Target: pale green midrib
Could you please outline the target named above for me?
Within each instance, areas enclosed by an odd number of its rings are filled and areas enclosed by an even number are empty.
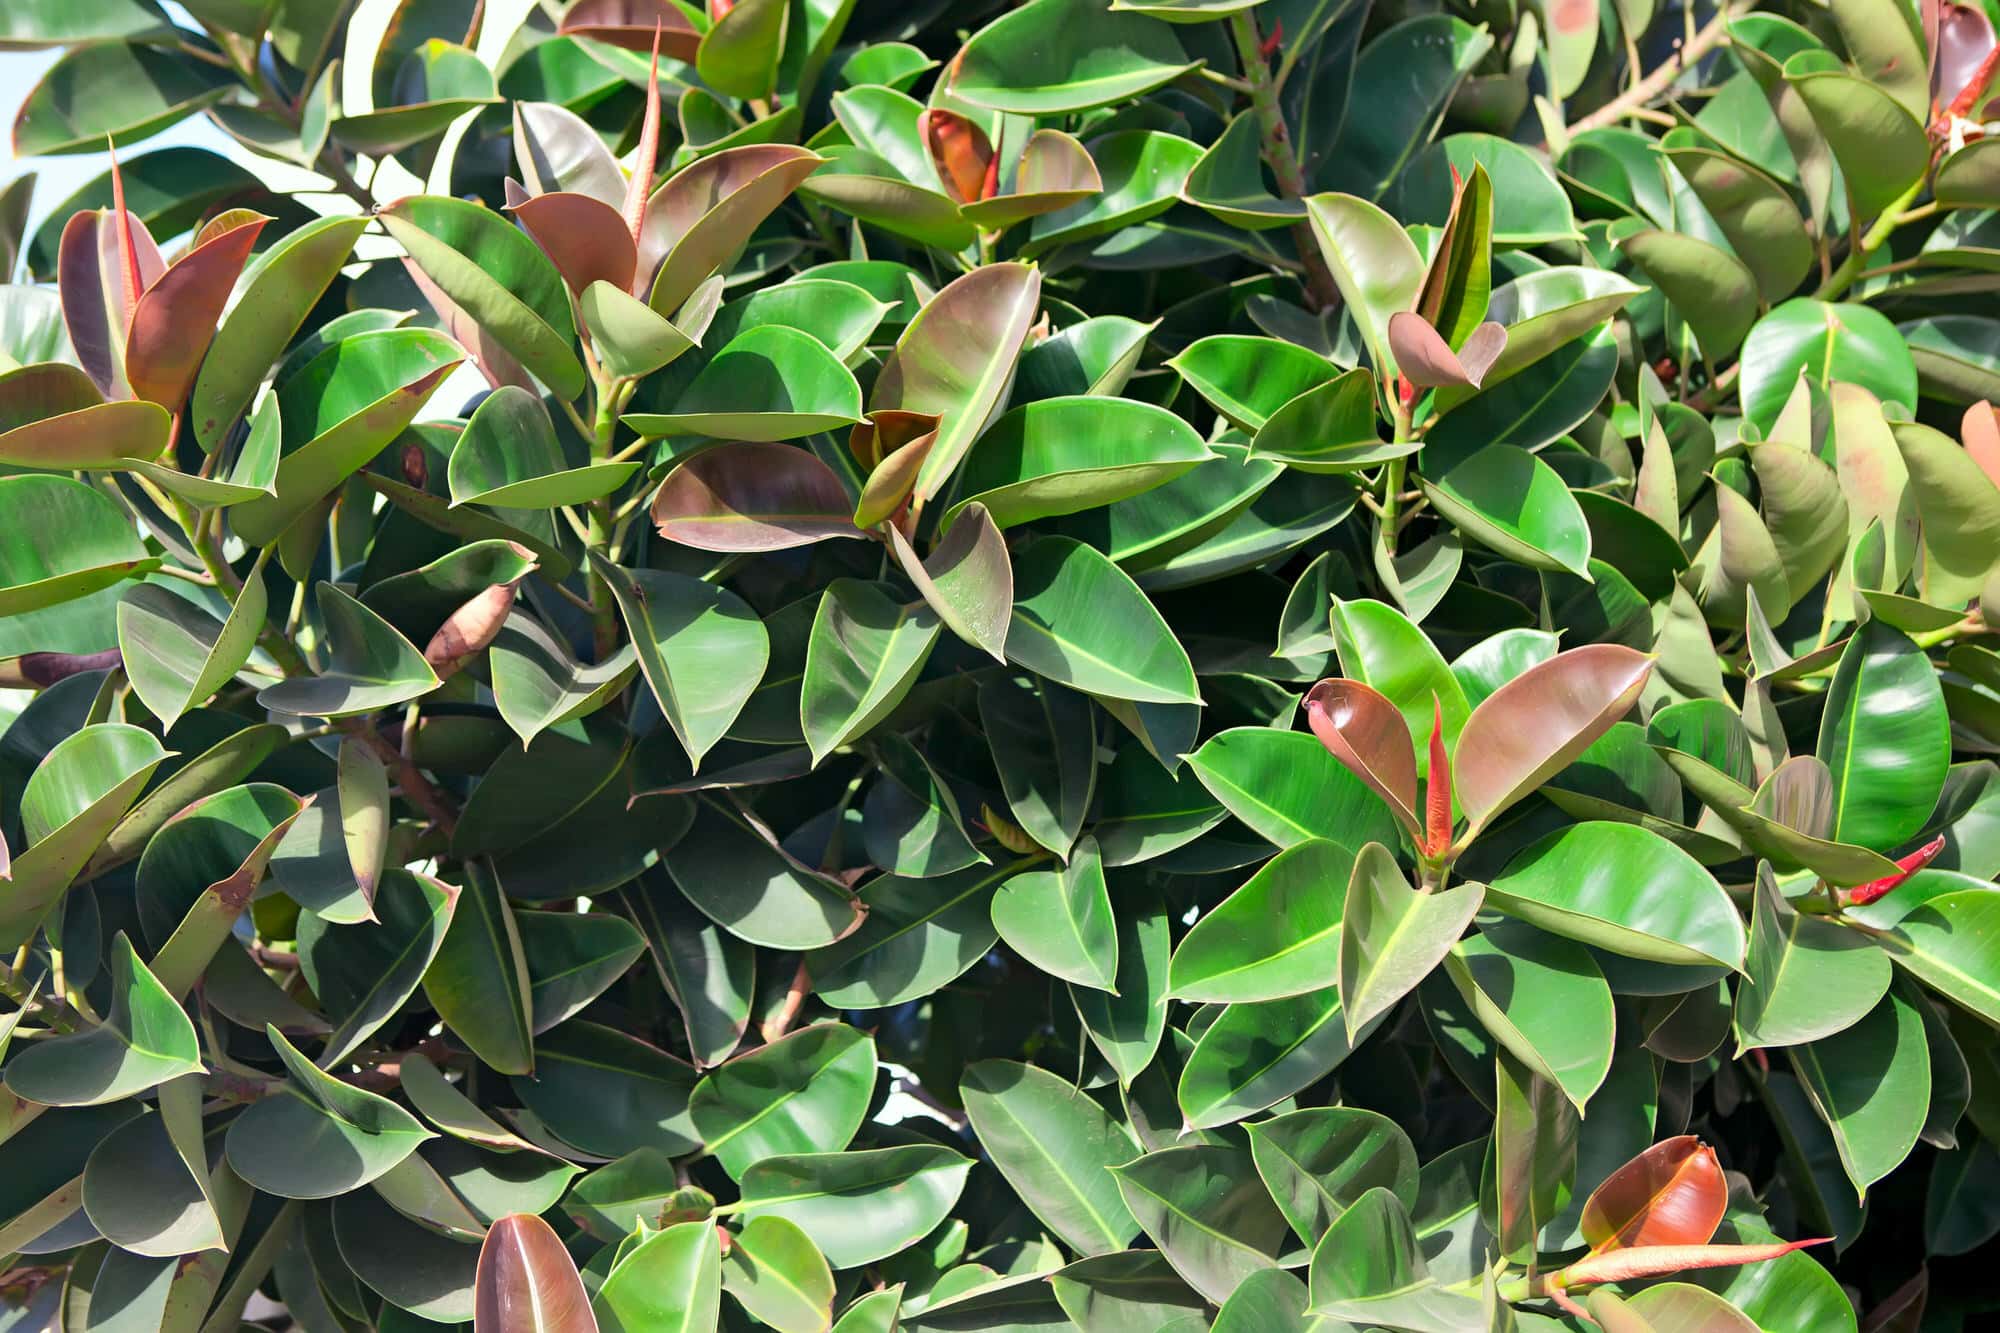
[[[997,867],[993,873],[982,877],[963,892],[937,905],[935,909],[915,918],[861,950],[841,961],[840,966],[846,967],[856,960],[876,951],[904,935],[928,924],[991,884],[1010,875],[1022,863],[1016,862],[1004,868]]]
[[[752,1128],[766,1118],[802,1097],[809,1091],[812,1080],[835,1065],[841,1057],[856,1048],[857,1042],[850,1042],[823,1061],[806,1076],[803,1086],[788,1089],[735,1127],[713,1138],[707,1138],[706,1145],[711,1155],[723,1144]],[[718,1092],[717,1098],[724,1096]]]
[[[1865,1192],[1865,1186],[1858,1181],[1861,1174],[1852,1154],[1852,1145],[1841,1124],[1842,1112],[1833,1100],[1833,1088],[1810,1042],[1788,1050],[1804,1075],[1810,1065],[1811,1076],[1799,1080],[1827,1126],[1836,1146],[1838,1157],[1851,1182],[1856,1184],[1857,1192]]]
[[[1319,1020],[1313,1023],[1298,1037],[1271,1059],[1245,1077],[1234,1079],[1227,1087],[1224,1095],[1211,1101],[1204,1109],[1210,1111],[1267,1075],[1298,1050],[1342,1012],[1342,1007],[1337,1001]],[[1193,1052],[1188,1063],[1192,1066]]]
[[[1867,657],[1864,653],[1854,674],[1848,706],[1845,710],[1845,733],[1841,749],[1841,771],[1834,814],[1833,841],[1844,841],[1842,834],[1847,812],[1854,757],[1856,750],[1857,728],[1864,694],[1861,678],[1867,671]]]
[[[1011,622],[1041,635],[1064,650],[1084,659],[1118,679],[1145,688],[1151,696],[1134,702],[1188,703],[1194,701],[1184,694],[1176,694],[1169,697],[1160,697],[1167,693],[1151,683],[1116,666],[1072,641],[1063,639],[1032,617],[1016,615]]]
[[[1433,902],[1438,900],[1429,896],[1410,893],[1408,908],[1400,913],[1382,947],[1374,952],[1372,971],[1379,974],[1386,960],[1393,958],[1396,947],[1406,936],[1415,923],[1425,916],[1426,901]],[[1357,1000],[1376,989],[1366,984],[1367,978],[1356,978]],[[1358,950],[1364,947],[1357,932],[1355,936]],[[1363,1010],[1365,1006],[1358,1003],[1353,1007],[1357,1011]],[[1343,932],[1343,945],[1348,936]],[[1407,891],[1407,884],[1398,885]]]
[[[1205,769],[1212,773],[1218,783],[1229,788],[1244,805],[1267,812],[1275,821],[1294,830],[1304,839],[1314,837],[1313,833],[1287,812],[1256,796],[1211,765],[1204,765],[1195,757],[1189,760],[1196,766],[1198,775]]]
[[[1219,980],[1262,968],[1312,947],[1341,932],[1343,922],[1337,922],[1330,926],[1296,941],[1260,958],[1207,974],[1201,981],[1205,984],[1211,984]]]
[[[1101,1238],[1108,1242],[1107,1249],[1117,1249],[1125,1239],[1117,1234],[1093,1202],[1063,1168],[1062,1163],[1051,1153],[1047,1151],[1041,1138],[1033,1133],[1028,1125],[1007,1106],[998,1095],[991,1095],[992,1106],[1018,1129],[1027,1141],[1048,1164],[1053,1174],[1083,1208],[1099,1232]]]
[[[1183,1220],[1190,1226],[1216,1241],[1249,1254],[1254,1254],[1268,1261],[1270,1256],[1239,1240],[1215,1229],[1174,1204],[1171,1200],[1127,1174],[1121,1172],[1117,1178],[1122,1185],[1130,1184],[1132,1188],[1156,1200],[1163,1210]]]
[[[498,894],[497,886],[494,895],[495,902],[489,904],[486,894],[476,892],[469,886],[460,894],[473,893],[481,923],[500,962],[501,984],[508,997],[508,1021],[522,1047],[532,1056],[532,1018],[529,1012],[529,990],[522,990],[519,985],[521,972],[511,965],[515,960],[500,923],[498,912],[491,909],[497,906]]]
[[[363,991],[354,1009],[327,1038],[328,1049],[335,1049],[334,1037],[345,1033],[366,1011],[383,989],[384,985],[411,956],[427,935],[436,930],[439,909],[428,903],[428,918],[421,929],[407,941],[373,983]],[[436,931],[437,937],[433,950],[442,944],[443,931]]]
[[[914,660],[914,650],[903,649],[905,634],[915,621],[909,607],[898,608],[896,623],[886,632],[882,649],[873,662],[866,664],[867,683],[837,734],[836,745],[851,739],[849,732],[859,720],[865,718],[910,670],[910,662]],[[892,679],[890,669],[893,665],[896,669]]]

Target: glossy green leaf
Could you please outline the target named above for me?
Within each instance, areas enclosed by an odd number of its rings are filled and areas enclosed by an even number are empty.
[[[1129,1135],[1081,1091],[1052,1074],[1029,1065],[995,1060],[969,1066],[960,1089],[969,1118],[1000,1171],[1048,1226],[1073,1247],[1086,1254],[1106,1254],[1122,1249],[1139,1230],[1111,1171],[1138,1155]]]
[[[991,22],[968,39],[955,66],[951,91],[973,104],[1009,112],[1036,115],[1084,110],[1143,94],[1180,75],[1189,65],[1171,28],[1157,20],[1090,0],[1032,0],[1031,4]]]
[[[1791,1048],[1788,1054],[1812,1103],[1830,1128],[1844,1168],[1858,1194],[1889,1173],[1914,1147],[1923,1125],[1931,1088],[1931,1064],[1921,1020],[1913,1004],[1892,991],[1855,1025],[1842,1032]]]
[[[698,1078],[690,1066],[638,1038],[580,1019],[572,1019],[536,1039],[535,1077],[511,1079],[511,1087],[521,1103],[557,1141],[596,1156],[613,1159],[644,1146],[675,1155],[692,1151],[700,1143],[688,1113],[688,1100]]]
[[[741,599],[725,589],[688,576],[648,569],[626,570],[593,556],[593,568],[608,584],[632,638],[639,666],[662,712],[693,765],[727,732],[762,676],[768,659],[769,640],[761,622]]]
[[[1758,315],[1759,291],[1755,275],[1738,257],[1696,236],[1664,230],[1648,230],[1626,237],[1621,247],[1673,305],[1694,332],[1704,357],[1714,361],[1735,353]]]
[[[917,880],[887,874],[868,882],[858,899],[867,912],[859,928],[830,946],[812,951],[805,962],[818,994],[843,1008],[880,1009],[925,995],[963,974],[991,950],[997,937],[988,906],[999,884],[1024,867],[1021,861],[993,866],[976,866],[936,880]]]
[[[1058,869],[1015,874],[995,894],[991,908],[993,924],[1001,939],[1040,970],[1076,985],[1111,991],[1118,968],[1119,935],[1095,839],[1087,838],[1077,844],[1068,863]]]
[[[823,343],[806,333],[780,325],[762,325],[744,330],[712,356],[676,400],[672,414],[633,414],[624,421],[643,436],[696,435],[755,441],[785,440],[851,425],[861,419],[861,392],[852,375]]]
[[[111,1003],[101,1027],[39,1043],[17,1055],[6,1067],[6,1087],[17,1096],[49,1106],[90,1106],[126,1098],[185,1074],[202,1072],[200,1052],[193,1026],[175,999],[146,968],[122,933],[112,940]]]
[[[316,676],[282,681],[259,690],[258,701],[270,711],[303,716],[339,717],[368,712],[414,699],[437,687],[440,681],[421,653],[386,621],[332,583],[321,583],[317,590],[318,609],[330,643],[326,670]]]
[[[27,94],[14,120],[14,151],[22,156],[93,151],[109,137],[129,143],[146,138],[223,99],[231,84],[215,67],[165,48],[114,41],[77,47],[49,68]]]
[[[1307,215],[1327,265],[1356,320],[1379,380],[1387,384],[1397,363],[1389,349],[1388,326],[1391,315],[1414,307],[1422,285],[1424,266],[1416,247],[1394,218],[1362,197],[1335,194],[1315,196],[1307,200]]]
[[[1821,385],[1843,381],[1867,388],[1878,397],[1910,407],[1916,403],[1917,375],[1906,344],[1887,319],[1871,308],[1853,303],[1825,303],[1805,297],[1783,302],[1757,322],[1744,342],[1739,390],[1745,416],[1763,430],[1771,428],[1791,393],[1802,369]]]
[[[423,978],[424,992],[445,1022],[484,1062],[502,1074],[531,1073],[533,1056],[530,976],[516,922],[496,876],[482,862],[470,861],[451,921]]]
[[[1898,630],[1872,619],[1852,636],[1829,686],[1817,752],[1833,775],[1833,823],[1828,834],[1837,840],[1884,849],[1900,844],[1926,822],[1943,784],[1949,747],[1943,698],[1935,673],[1916,645]]]
[[[1308,391],[1340,379],[1340,368],[1306,349],[1277,339],[1236,335],[1212,335],[1196,341],[1167,363],[1222,415],[1245,430],[1256,432],[1281,408]]]
[[[768,1157],[750,1167],[741,1181],[746,1217],[776,1216],[795,1223],[817,1244],[834,1268],[858,1267],[895,1253],[931,1230],[957,1201],[972,1162],[949,1149],[931,1144],[845,1152]]]
[[[828,946],[853,931],[863,918],[854,900],[832,881],[800,864],[773,841],[767,830],[740,813],[707,799],[700,801],[692,828],[663,859],[678,888],[709,918],[748,942],[776,948],[810,949]]]
[[[1710,874],[1682,850],[1636,825],[1590,821],[1553,833],[1521,852],[1488,884],[1487,904],[1544,929],[1636,959],[1675,964],[1720,963],[1733,968],[1741,965],[1747,940],[1737,910]]]
[[[719,1313],[722,1280],[719,1233],[708,1221],[690,1221],[667,1227],[643,1238],[616,1263],[591,1302],[599,1330],[629,1333],[660,1328],[664,1333],[687,1333],[715,1327]]]
[[[12,513],[28,515],[27,521],[12,526],[0,544],[0,614],[16,616],[82,597],[157,566],[110,500],[80,482],[53,475],[25,474],[0,478],[0,502]]]
[[[835,1295],[834,1279],[824,1257],[796,1225],[777,1216],[752,1219],[734,1236],[723,1266],[723,1289],[765,1325],[792,1333],[814,1333],[827,1327]]]
[[[429,330],[392,328],[356,334],[322,350],[276,391],[283,431],[274,495],[235,506],[230,516],[231,528],[246,541],[261,546],[274,542],[345,480],[377,455],[412,422],[436,388],[464,357],[455,343]]]
[[[10,859],[8,889],[0,915],[0,938],[18,949],[31,941],[42,922],[98,850],[115,831],[168,754],[152,734],[125,724],[89,725],[59,738],[39,761],[22,790],[19,802],[20,827],[29,844]],[[160,822],[176,811],[161,811]]]
[[[1211,1301],[1222,1302],[1246,1279],[1263,1270],[1275,1268],[1290,1232],[1255,1171],[1248,1150],[1230,1147],[1191,1145],[1152,1152],[1112,1172],[1133,1215],[1184,1280]]]
[[[1394,826],[1386,805],[1307,733],[1262,728],[1236,728],[1211,738],[1187,758],[1195,775],[1224,806],[1256,832],[1281,848],[1309,840],[1326,838],[1349,848],[1395,839]]]
[[[1198,695],[1187,654],[1156,611],[1130,579],[1096,551],[1070,539],[1050,537],[1034,543],[1014,561],[1016,600],[1006,643],[1008,660],[1079,691],[1142,703],[1192,703]]]
[[[995,421],[972,452],[959,479],[959,496],[942,521],[948,525],[972,503],[982,503],[1000,528],[1108,504],[1173,480],[1212,456],[1194,431],[1173,414],[1141,403],[1102,396],[1050,398],[1015,409]]]
[[[737,1178],[763,1158],[786,1153],[833,1152],[845,1147],[860,1124],[875,1082],[875,1051],[873,1041],[845,1025],[829,1024],[808,1027],[722,1064],[705,1077],[690,1097],[689,1111],[708,1151]]]
[[[1444,969],[1466,1004],[1497,1043],[1535,1074],[1555,1084],[1580,1112],[1605,1081],[1613,1061],[1614,1018],[1611,993],[1587,950],[1570,941],[1509,922],[1488,924],[1455,945],[1444,961]]]
[[[229,1166],[262,1191],[289,1198],[325,1198],[348,1193],[389,1171],[431,1136],[410,1113],[384,1098],[338,1080],[316,1068],[273,1027],[266,1032],[289,1076],[283,1091],[254,1104],[230,1124],[226,1140]]]
[[[1485,887],[1470,880],[1446,889],[1413,889],[1383,844],[1371,841],[1358,851],[1346,891],[1339,951],[1339,992],[1349,1040],[1411,990],[1447,956],[1481,905]]]
[[[379,213],[386,227],[429,277],[482,328],[562,398],[575,398],[585,386],[582,367],[571,347],[575,330],[567,292],[556,270],[527,236],[482,206],[452,199],[413,197],[392,204]]]
[[[1422,490],[1439,510],[1473,540],[1510,559],[1536,568],[1584,572],[1590,553],[1590,530],[1583,514],[1558,474],[1537,456],[1510,445],[1492,445],[1455,466],[1435,483],[1424,481]]]
[[[373,899],[374,920],[352,924],[329,924],[316,917],[302,916],[298,930],[301,969],[335,1025],[320,1059],[328,1067],[352,1051],[394,1016],[418,987],[449,930],[462,889],[396,867],[385,873]]]
[[[924,605],[898,606],[878,585],[838,579],[829,585],[817,611],[809,641],[800,706],[801,723],[816,765],[835,750],[863,736],[890,714],[909,692],[938,638],[940,624]]]
[[[1309,839],[1284,850],[1197,922],[1174,950],[1168,984],[1172,995],[1189,1001],[1226,1003],[1272,999],[1324,990],[1338,982],[1341,915],[1355,855],[1339,842]]]
[[[1348,1107],[1320,1107],[1286,1113],[1248,1126],[1249,1145],[1259,1174],[1299,1239],[1309,1245],[1316,1244],[1331,1224],[1373,1188],[1387,1188],[1409,1207],[1417,1201],[1418,1167],[1415,1151],[1405,1134],[1390,1120],[1374,1112]]]
[[[1339,1065],[1352,1049],[1336,988],[1286,998],[1229,1005],[1199,1038],[1184,1067],[1176,1093],[1188,1127],[1203,1129],[1233,1123],[1276,1103],[1317,1081]]]
[[[1314,1250],[1310,1273],[1311,1311],[1327,1318],[1357,1321],[1362,1325],[1387,1321],[1399,1327],[1435,1333],[1481,1326],[1479,1305],[1471,1296],[1446,1290],[1432,1277],[1409,1213],[1399,1198],[1385,1188],[1377,1187],[1364,1193],[1327,1231]]]

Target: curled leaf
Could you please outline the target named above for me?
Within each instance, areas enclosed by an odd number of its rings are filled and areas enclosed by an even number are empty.
[[[1386,802],[1414,839],[1422,832],[1416,813],[1417,771],[1412,738],[1406,720],[1393,701],[1360,680],[1330,679],[1317,683],[1305,698],[1305,709],[1311,729],[1330,753]]]
[[[1580,1229],[1593,1255],[1639,1246],[1702,1246],[1712,1237],[1724,1217],[1728,1202],[1728,1189],[1714,1151],[1691,1135],[1680,1135],[1652,1146],[1617,1169],[1590,1196],[1583,1207]]]

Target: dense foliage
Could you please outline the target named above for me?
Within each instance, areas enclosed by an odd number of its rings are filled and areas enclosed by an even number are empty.
[[[2000,746],[2000,211],[2000,57],[1987,13],[1951,0],[1678,7],[1649,0],[710,0],[4,0],[0,49],[64,48],[19,109],[16,154],[121,154],[32,230],[28,176],[0,197],[0,673],[16,691],[0,747],[0,1329],[535,1331],[1207,1330],[1959,1330],[1991,1311],[2000,1193]],[[283,195],[219,152],[143,141],[191,116],[325,187]]]

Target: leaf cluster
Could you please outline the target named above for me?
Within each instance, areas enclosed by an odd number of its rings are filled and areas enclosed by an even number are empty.
[[[13,122],[18,157],[107,153],[102,175],[40,216],[24,174],[0,198],[0,797],[0,1327],[25,1330],[897,1331],[1834,1330],[1969,1327],[1997,1307],[1983,1265],[2000,1222],[2000,324],[1987,309],[2000,267],[2000,46],[1984,9],[1950,0],[1668,6],[1449,0],[709,0],[15,0],[0,7],[0,50],[60,48]],[[194,117],[240,151],[146,143]]]

